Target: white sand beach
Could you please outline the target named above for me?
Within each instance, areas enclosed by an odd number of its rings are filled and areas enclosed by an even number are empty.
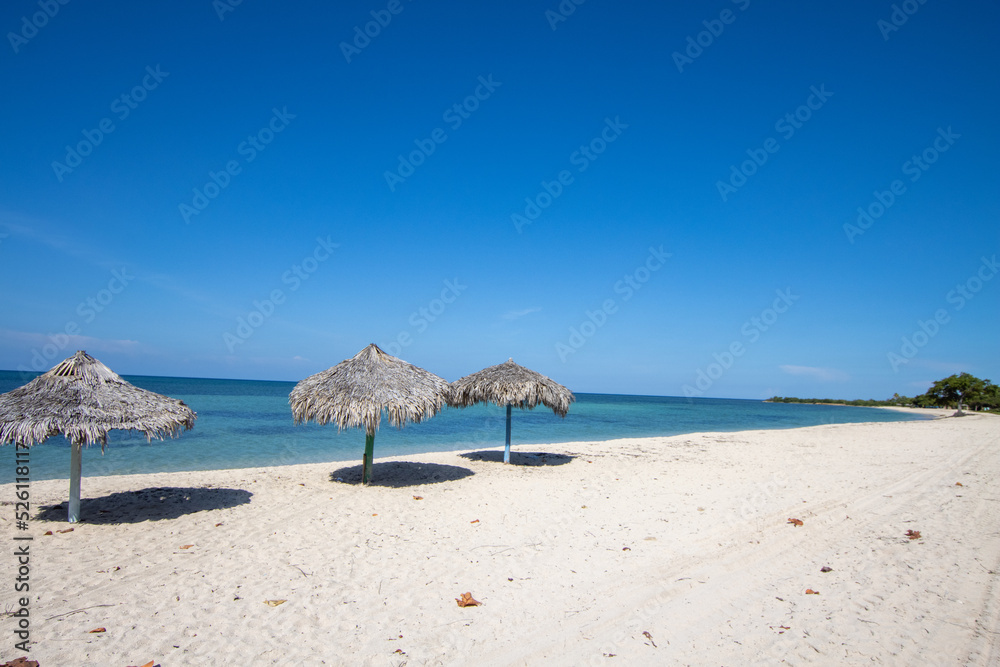
[[[375,461],[373,486],[359,487],[360,465],[314,464],[275,468],[90,478],[83,479],[82,524],[66,524],[64,507],[44,510],[31,524],[30,656],[44,667],[104,665],[442,665],[736,665],[767,664],[1000,665],[1000,419],[986,414],[930,421],[856,424],[518,447],[510,467],[500,463],[501,449],[479,454],[442,453]],[[0,561],[5,611],[12,609],[14,488],[0,485],[5,556]],[[66,501],[66,480],[31,483],[33,509]],[[0,662],[23,655],[4,631]],[[482,605],[462,608],[454,600],[467,591]]]

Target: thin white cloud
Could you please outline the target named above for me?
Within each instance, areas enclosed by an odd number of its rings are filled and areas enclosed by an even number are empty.
[[[506,320],[515,320],[535,312],[539,312],[543,309],[539,307],[534,307],[521,310],[512,310],[504,313],[502,317]]]
[[[25,358],[23,365],[30,366],[35,370],[45,371],[79,350],[84,350],[94,353],[121,353],[132,354],[140,350],[140,342],[132,340],[104,339],[86,336],[61,333],[50,334],[0,329],[0,343],[6,343],[8,348],[23,349]],[[44,368],[39,367],[45,364]]]
[[[85,238],[68,236],[64,234],[50,232],[46,229],[51,226],[44,221],[5,211],[0,211],[0,228],[7,238],[13,237],[23,239],[46,246],[53,250],[86,262],[94,266],[109,268],[120,266],[121,262],[108,259],[103,249],[92,247]]]
[[[791,375],[809,377],[817,380],[826,381],[846,381],[851,378],[847,373],[836,369],[791,365],[780,365],[779,368],[784,372]]]
[[[170,274],[148,272],[133,259],[123,262],[107,257],[104,250],[91,247],[85,239],[47,231],[48,225],[41,221],[0,209],[0,244],[6,239],[22,239],[43,245],[57,252],[82,260],[91,265],[107,269],[124,269],[135,274],[135,281],[149,284],[165,292],[178,296],[185,302],[199,304],[206,313],[217,314],[221,311],[234,318],[242,312],[230,306],[224,301],[201,289],[187,287],[185,278]]]

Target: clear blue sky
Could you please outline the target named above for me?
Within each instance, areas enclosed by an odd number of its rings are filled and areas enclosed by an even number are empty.
[[[241,2],[118,3],[112,12],[87,3],[15,0],[0,8],[3,139],[0,154],[0,369],[48,368],[81,347],[123,374],[298,380],[351,356],[370,342],[450,380],[511,357],[581,392],[649,394],[757,398],[779,395],[862,398],[921,393],[934,380],[961,370],[1000,381],[997,330],[1000,299],[997,168],[999,11],[994,3],[920,3],[840,2],[561,3],[551,2]],[[858,226],[858,207],[873,214]]]

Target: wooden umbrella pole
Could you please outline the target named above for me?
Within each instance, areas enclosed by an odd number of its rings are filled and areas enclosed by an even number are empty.
[[[82,442],[72,441],[71,447],[70,484],[68,510],[68,522],[73,523],[78,522],[80,515],[81,481],[82,461]]]
[[[511,414],[512,408],[509,403],[506,407],[506,436],[504,458],[504,463],[510,463],[511,426]]]
[[[371,474],[371,470],[373,463],[374,433],[366,433],[366,441],[363,462],[362,484],[366,485],[370,482]]]

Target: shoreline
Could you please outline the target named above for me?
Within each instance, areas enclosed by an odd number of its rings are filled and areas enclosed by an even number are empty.
[[[993,664],[1000,655],[1000,577],[1000,534],[983,528],[1000,523],[994,480],[1000,472],[1000,436],[990,416],[971,415],[967,418],[843,424],[517,447],[510,466],[500,463],[499,448],[376,459],[372,486],[349,484],[361,462],[84,478],[82,521],[66,534],[65,509],[42,509],[66,500],[65,479],[31,483],[32,504],[51,520],[32,518],[31,657],[45,664],[282,664],[462,664],[472,655],[487,665],[604,664],[611,653],[630,664],[748,664],[756,660],[843,663],[894,661],[918,664],[930,654],[950,663]],[[460,609],[454,600],[467,591],[484,604]],[[13,558],[0,559],[0,578],[11,581]],[[13,511],[0,513],[0,525],[13,534]],[[921,531],[920,539],[906,539],[906,530]]]
[[[907,424],[934,421],[951,418],[951,414],[941,414],[918,420],[891,422],[852,422],[767,429],[751,429],[731,431],[699,431],[683,434],[613,438],[597,440],[527,443],[512,443],[511,456],[533,454],[543,451],[557,452],[561,449],[571,446],[598,446],[616,443],[636,443],[648,446],[679,438],[720,436],[736,436],[742,434],[765,434],[778,432],[797,431],[833,426]],[[358,456],[342,460],[283,464],[237,468],[221,468],[143,473],[131,473],[87,476],[85,462],[82,486],[85,492],[88,479],[136,478],[173,475],[182,476],[217,473],[222,474],[226,473],[246,475],[253,473],[261,474],[298,468],[327,467],[348,468],[360,463],[363,446],[358,446]],[[419,462],[426,457],[461,456],[481,452],[498,452],[502,455],[504,445],[500,444],[472,449],[441,450],[408,454],[379,456],[376,447],[374,464],[382,464],[394,462]],[[69,481],[67,477],[32,480],[31,485]],[[866,406],[876,408],[903,411],[918,411],[924,409],[886,406]],[[0,502],[15,482],[0,483]]]
[[[843,403],[815,402],[773,402],[785,405],[820,405],[834,407],[845,407],[869,409],[884,409],[897,411],[912,414],[925,415],[931,419],[937,419],[951,415],[956,408],[923,408],[908,406],[893,406],[885,405],[881,406],[851,405]],[[946,413],[939,415],[934,415],[935,412]]]
[[[608,446],[615,444],[637,445],[643,449],[655,446],[671,445],[669,441],[684,438],[736,437],[742,434],[762,436],[768,434],[840,426],[857,426],[922,423],[951,418],[950,414],[909,421],[891,422],[852,422],[768,429],[750,429],[739,431],[698,431],[673,435],[615,438],[604,440],[584,440],[515,444],[511,444],[511,456],[524,458],[542,453],[562,454],[568,448],[582,448]],[[358,456],[343,460],[280,464],[268,466],[251,466],[244,468],[215,468],[204,470],[184,470],[87,476],[85,464],[81,486],[85,498],[89,480],[142,480],[167,476],[187,477],[216,474],[229,477],[277,474],[291,475],[296,472],[311,474],[318,468],[333,467],[338,469],[360,467],[362,448],[358,447]],[[503,444],[472,449],[450,449],[412,454],[378,456],[378,449],[375,450],[374,465],[383,465],[395,462],[420,463],[428,458],[453,457],[463,457],[472,454],[503,454]],[[56,477],[51,479],[31,480],[32,487],[44,484],[67,484],[69,477]],[[8,495],[13,495],[14,482],[0,483],[0,502]],[[904,411],[923,409],[887,407],[886,409]],[[103,489],[114,485],[106,484],[99,487]]]
[[[954,413],[954,408],[920,408],[904,406],[849,406],[852,407],[869,407],[926,416],[926,418],[936,420],[951,417]]]
[[[264,470],[304,465],[331,465],[350,464],[361,458],[363,446],[359,444],[356,455],[351,455],[339,460],[267,465],[255,465],[244,467],[231,467],[132,473],[122,473],[114,472],[102,475],[101,471],[88,473],[87,458],[88,452],[99,451],[99,447],[95,445],[84,448],[83,474],[83,485],[88,479],[99,479],[109,477],[125,477],[137,475],[162,475],[222,471]],[[665,435],[629,436],[596,440],[588,440],[582,442],[612,442],[618,440],[645,440],[682,437],[702,433],[741,433],[747,431],[781,431],[811,428],[811,426],[778,426],[767,429],[745,429],[726,431],[695,431],[687,433]],[[889,406],[845,406],[885,409],[912,414],[921,418],[902,422],[843,422],[844,424],[873,423],[908,423],[914,421],[930,421],[952,416],[950,411],[940,410],[941,414],[927,414],[926,409]],[[490,447],[482,447],[475,449],[443,449],[419,452],[412,454],[389,454],[381,457],[377,446],[375,452],[377,461],[389,458],[400,459],[427,454],[459,454],[465,452],[503,448],[501,442]],[[565,441],[512,443],[512,448],[549,448],[581,442],[577,440]],[[68,480],[68,476],[33,479],[32,483]],[[172,444],[169,439],[162,442],[158,441],[150,445],[156,447],[168,447]],[[4,487],[15,482],[0,482],[0,497],[1,499]]]

